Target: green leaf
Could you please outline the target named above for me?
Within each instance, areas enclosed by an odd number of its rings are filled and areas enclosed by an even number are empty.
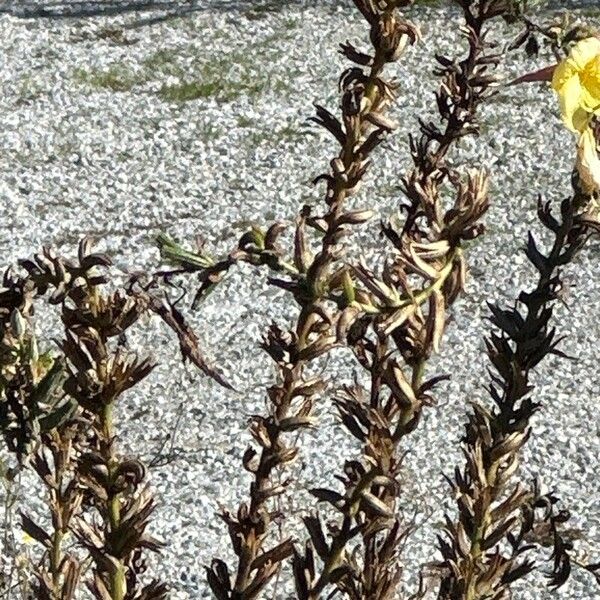
[[[72,418],[77,408],[77,402],[71,399],[68,399],[52,412],[39,420],[39,423],[41,432],[46,432],[51,431],[57,428],[67,421]]]
[[[62,361],[57,359],[53,363],[50,369],[36,387],[32,394],[31,401],[38,415],[40,414],[39,405],[44,404],[55,405],[61,397],[60,390],[66,378],[66,373],[64,369],[64,365]]]

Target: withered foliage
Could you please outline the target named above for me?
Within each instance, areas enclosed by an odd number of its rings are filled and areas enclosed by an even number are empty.
[[[597,29],[578,19],[576,15],[572,15],[568,12],[564,12],[552,18],[547,22],[539,22],[523,7],[518,7],[510,19],[521,24],[521,31],[512,41],[508,47],[508,51],[523,48],[529,57],[536,57],[544,47],[548,48],[558,60],[561,60],[571,44],[597,34]]]
[[[480,220],[488,206],[488,180],[484,171],[470,169],[464,176],[446,163],[446,154],[460,138],[478,131],[476,108],[489,96],[497,77],[492,70],[501,58],[485,40],[484,24],[506,12],[499,3],[463,3],[468,51],[464,59],[438,56],[440,87],[436,97],[441,124],[420,121],[420,137],[410,139],[414,167],[402,180],[406,201],[402,206],[403,225],[385,224],[382,231],[393,247],[380,277],[375,275],[364,263],[354,266],[356,322],[348,329],[346,341],[354,351],[361,366],[367,371],[370,384],[367,389],[357,384],[346,388],[334,399],[344,426],[365,446],[360,460],[346,461],[342,478],[344,493],[331,489],[312,490],[317,499],[329,503],[341,514],[340,521],[325,528],[318,514],[304,518],[310,537],[303,554],[296,553],[294,568],[298,598],[323,598],[333,584],[348,598],[392,599],[400,593],[402,572],[401,552],[414,524],[397,509],[401,491],[400,475],[405,437],[417,428],[424,408],[434,403],[433,387],[447,377],[440,375],[425,378],[426,361],[439,347],[446,322],[446,311],[463,289],[467,270],[460,242],[475,238],[484,231]],[[448,183],[456,195],[450,202],[443,192]]]
[[[524,252],[538,274],[538,284],[531,290],[521,292],[514,307],[503,308],[497,304],[490,304],[491,322],[496,329],[486,341],[488,357],[493,368],[488,392],[493,403],[491,409],[481,402],[473,402],[463,441],[466,462],[462,468],[457,467],[449,481],[457,499],[458,519],[455,523],[447,516],[444,536],[440,537],[444,573],[438,597],[445,600],[500,600],[509,597],[511,584],[534,570],[535,564],[525,555],[548,536],[553,546],[553,567],[548,576],[550,586],[557,588],[565,583],[571,571],[570,552],[572,545],[568,535],[564,536],[562,524],[569,518],[568,511],[556,509],[558,499],[552,494],[540,495],[537,483],[533,487],[523,484],[518,474],[522,448],[531,435],[530,419],[541,406],[532,395],[531,371],[549,354],[566,357],[559,348],[560,339],[552,323],[553,305],[560,298],[563,284],[560,270],[571,263],[592,233],[600,230],[600,223],[587,211],[592,199],[581,195],[575,176],[574,195],[562,201],[559,216],[554,215],[550,203],[538,198],[538,218],[554,239],[550,249],[545,253],[531,232]],[[597,566],[587,565],[588,570],[597,571]]]
[[[95,598],[112,600],[166,598],[166,586],[159,582],[142,583],[139,578],[145,572],[143,550],[158,550],[161,545],[146,532],[155,503],[147,483],[145,466],[136,459],[118,455],[112,412],[122,394],[145,378],[155,365],[149,358],[140,358],[123,346],[126,333],[144,314],[158,314],[177,333],[183,355],[222,382],[222,378],[205,363],[195,335],[172,304],[133,278],[126,287],[111,292],[106,289],[111,281],[110,261],[106,255],[93,252],[91,240],[85,238],[80,245],[77,261],[62,258],[46,247],[32,258],[19,261],[19,269],[9,268],[4,274],[0,296],[0,390],[2,394],[0,416],[5,444],[17,459],[11,475],[28,466],[35,471],[47,493],[50,528],[22,513],[22,529],[43,548],[43,557],[34,567],[35,581],[32,586],[36,598],[69,600],[76,597],[82,578],[82,554],[77,547],[83,547],[94,564],[93,578],[87,582]],[[35,305],[44,302],[59,307],[64,334],[55,347],[41,353],[34,329]],[[79,544],[65,541],[70,534]]]
[[[380,228],[388,247],[383,267],[370,266],[365,256],[352,263],[345,252],[353,227],[368,222],[376,211],[348,206],[361,187],[378,146],[397,126],[387,114],[398,93],[398,84],[384,73],[421,34],[404,13],[413,0],[353,0],[369,31],[370,49],[345,42],[339,51],[352,64],[339,76],[340,116],[318,104],[311,121],[328,132],[337,146],[327,169],[313,183],[325,188],[322,206],[303,206],[295,219],[291,248],[284,243],[285,223],[249,229],[226,256],[213,259],[202,239],[189,251],[163,233],[157,237],[162,256],[171,266],[152,276],[137,272],[118,285],[109,259],[84,238],[75,261],[47,249],[5,271],[0,292],[0,425],[5,446],[14,458],[9,477],[28,467],[36,473],[48,499],[46,520],[21,513],[22,528],[41,548],[32,566],[31,592],[41,600],[72,600],[87,592],[101,600],[157,600],[169,597],[166,583],[150,578],[145,551],[160,551],[161,543],[148,532],[155,504],[143,462],[120,451],[115,418],[124,393],[144,381],[155,368],[153,357],[129,349],[126,335],[146,315],[157,315],[175,334],[182,356],[222,386],[232,388],[201,351],[199,338],[166,292],[176,276],[192,274],[198,282],[192,304],[196,308],[238,262],[267,268],[269,283],[291,293],[298,316],[288,327],[272,323],[260,345],[273,362],[277,379],[266,391],[266,411],[249,419],[252,442],[241,457],[250,482],[247,498],[235,507],[220,510],[237,560],[230,563],[216,556],[206,568],[208,586],[218,600],[247,600],[281,595],[275,583],[285,562],[290,565],[297,600],[343,597],[355,600],[423,599],[428,591],[422,577],[417,590],[405,589],[405,549],[417,519],[402,512],[402,469],[410,440],[427,408],[436,403],[437,385],[449,377],[428,371],[430,357],[439,351],[452,304],[464,290],[468,270],[464,243],[485,233],[482,218],[489,207],[488,172],[471,166],[455,167],[447,156],[464,137],[479,134],[478,108],[494,94],[502,45],[491,39],[491,23],[498,18],[523,23],[523,32],[506,47],[537,53],[541,34],[555,52],[584,35],[585,27],[540,27],[522,13],[526,0],[457,0],[466,48],[457,56],[437,55],[437,120],[419,120],[419,133],[409,138],[413,167],[400,179],[402,195],[397,214]],[[584,568],[600,581],[600,564],[583,564],[574,554],[574,539],[585,533],[567,527],[570,515],[553,492],[543,492],[537,481],[527,486],[518,475],[521,451],[531,434],[531,417],[540,407],[533,395],[531,372],[548,354],[563,356],[551,319],[562,290],[561,270],[573,261],[591,234],[600,232],[596,199],[584,195],[574,176],[574,195],[561,203],[559,216],[540,198],[537,216],[554,241],[546,252],[530,233],[525,254],[539,275],[535,288],[520,293],[514,308],[490,305],[493,332],[486,341],[490,364],[489,403],[473,402],[462,443],[465,462],[448,479],[457,503],[457,517],[447,516],[438,547],[443,560],[436,562],[439,600],[508,600],[513,584],[536,568],[530,554],[538,547],[552,548],[549,586],[558,589],[568,578],[573,564]],[[313,407],[329,393],[328,371],[315,375],[314,362],[340,346],[351,349],[361,370],[353,383],[333,390],[333,403],[344,429],[361,445],[358,455],[345,461],[335,487],[311,489],[319,508],[303,513],[304,540],[277,535],[287,515],[279,501],[290,485],[290,466],[300,453],[301,433],[318,425]],[[60,333],[39,340],[35,328],[36,306],[59,309]]]
[[[340,344],[356,312],[352,305],[354,294],[349,269],[340,262],[344,254],[344,240],[351,226],[367,221],[373,214],[370,210],[347,210],[345,201],[357,192],[368,168],[370,155],[395,125],[386,115],[386,109],[395,97],[395,86],[383,78],[383,66],[400,58],[406,45],[417,40],[419,31],[396,12],[396,5],[406,5],[410,2],[386,2],[378,3],[357,1],[356,4],[369,23],[373,54],[364,53],[348,42],[341,46],[341,53],[355,64],[340,76],[341,120],[323,106],[317,106],[313,121],[327,130],[340,146],[337,156],[331,160],[329,171],[317,177],[313,183],[325,183],[325,212],[316,215],[311,207],[305,206],[297,217],[292,256],[286,260],[282,251],[277,249],[276,240],[282,230],[281,224],[272,225],[266,233],[255,230],[244,236],[227,264],[239,259],[268,266],[286,276],[270,276],[269,281],[274,285],[290,291],[299,305],[300,313],[293,329],[284,330],[274,324],[270,328],[261,345],[277,365],[280,381],[268,389],[269,415],[254,415],[251,420],[251,432],[258,449],[249,447],[243,458],[244,468],[252,474],[249,503],[243,502],[234,514],[226,510],[222,514],[239,561],[234,571],[221,560],[215,559],[207,571],[210,587],[218,598],[250,599],[257,597],[280,568],[281,562],[293,553],[293,544],[288,538],[266,550],[271,523],[276,516],[272,500],[284,492],[285,485],[275,484],[272,476],[275,470],[294,460],[299,450],[293,444],[291,434],[314,425],[312,410],[315,397],[323,392],[326,384],[322,377],[306,377],[306,365]],[[201,293],[211,279],[202,274]]]
[[[348,153],[351,142],[363,155],[394,127],[389,119],[373,108],[372,91],[393,100],[395,86],[383,82],[376,69],[398,57],[403,38],[417,39],[416,28],[401,19],[397,11],[411,2],[354,1],[370,28],[375,54],[365,53],[347,42],[341,50],[356,65],[341,75],[343,121],[319,105],[314,120],[328,130],[343,148],[330,171],[315,179],[326,182],[328,213],[315,218],[312,207],[304,207],[297,220],[294,257],[288,259],[276,242],[284,226],[278,222],[265,231],[255,227],[241,238],[236,250],[217,262],[202,250],[190,253],[163,235],[159,240],[162,254],[180,268],[162,275],[195,271],[201,283],[194,304],[214,287],[238,260],[266,266],[280,275],[270,277],[270,282],[293,293],[302,310],[296,332],[273,326],[262,345],[281,368],[283,385],[271,387],[268,394],[274,408],[269,418],[254,416],[250,430],[263,451],[247,449],[243,465],[254,475],[250,505],[242,504],[237,514],[223,513],[239,562],[235,576],[224,562],[216,558],[208,571],[209,583],[217,598],[251,598],[259,594],[293,549],[289,539],[267,551],[263,548],[274,514],[264,501],[283,493],[285,486],[270,483],[272,469],[295,458],[298,448],[280,445],[285,428],[291,431],[312,425],[312,401],[325,390],[322,378],[298,383],[303,363],[339,344],[351,347],[371,384],[347,386],[333,398],[343,424],[364,446],[360,459],[346,461],[341,481],[345,489],[313,489],[313,496],[341,515],[334,523],[317,512],[303,518],[309,538],[302,551],[295,547],[292,560],[297,598],[312,599],[339,592],[352,599],[397,597],[401,589],[403,547],[414,524],[398,511],[404,438],[417,428],[424,408],[435,402],[432,391],[445,375],[424,376],[428,358],[438,350],[446,322],[446,312],[464,287],[467,268],[461,243],[483,234],[481,219],[488,207],[488,175],[482,170],[457,171],[446,163],[447,152],[464,136],[478,134],[477,107],[490,96],[497,79],[494,69],[502,58],[496,43],[490,42],[488,24],[500,16],[507,21],[522,20],[527,28],[510,48],[526,43],[532,53],[533,25],[523,16],[521,3],[510,0],[456,0],[462,12],[468,49],[465,57],[436,56],[441,83],[436,100],[441,123],[420,121],[420,135],[410,139],[414,168],[401,180],[405,201],[399,218],[383,226],[383,234],[394,246],[380,275],[363,262],[337,267],[328,279],[322,274],[343,256],[338,247],[343,230],[336,225],[362,222],[370,216],[370,210],[354,211],[341,219],[335,216],[345,196],[355,192],[363,177],[365,165]],[[532,536],[543,523],[555,541],[553,585],[561,583],[568,568],[568,543],[556,526],[566,520],[567,513],[556,509],[557,497],[534,490],[522,495],[520,487],[511,499],[519,513],[519,534],[500,527],[491,539],[496,545],[507,534],[516,556],[530,548]],[[452,596],[447,579],[443,579],[439,597],[487,599],[488,587],[472,596],[468,583]],[[305,232],[311,227],[322,233],[322,250],[313,254]],[[528,564],[516,566],[502,582],[504,594],[512,581],[528,572]],[[494,563],[484,561],[480,576],[494,591]],[[290,391],[300,384],[300,409],[290,417]],[[309,356],[303,346],[301,331],[312,331],[315,337]],[[300,329],[303,319],[313,318],[318,328]],[[580,210],[578,231],[591,227]],[[531,241],[528,255],[533,259],[539,253]],[[462,545],[475,534],[470,530],[459,539]],[[558,352],[550,334],[547,352]],[[334,301],[337,310],[330,313],[324,300]],[[362,138],[365,125],[376,128]],[[446,189],[454,189],[454,198],[449,200]],[[423,586],[412,597],[424,596]],[[496,308],[494,318],[503,313]]]

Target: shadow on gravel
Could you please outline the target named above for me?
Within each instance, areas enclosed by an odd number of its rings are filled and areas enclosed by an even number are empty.
[[[75,18],[101,16],[111,16],[135,12],[159,12],[163,14],[150,21],[180,16],[200,11],[241,10],[277,11],[283,10],[291,5],[302,6],[312,5],[317,0],[146,0],[0,0],[0,14],[9,14],[16,17],[27,18]],[[598,6],[598,0],[548,0],[545,7],[552,10],[561,8],[572,9],[584,9]],[[341,3],[341,0],[321,0],[325,6]],[[450,5],[450,0],[439,0],[438,6]]]
[[[209,10],[255,9],[266,11],[273,11],[282,10],[291,5],[301,5],[307,3],[302,0],[0,0],[0,14],[9,14],[16,17],[27,18],[73,18],[117,15],[134,12],[161,11],[173,16],[179,16],[194,12]]]

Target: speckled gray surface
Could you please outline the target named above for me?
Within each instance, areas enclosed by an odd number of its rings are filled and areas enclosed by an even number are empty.
[[[155,267],[159,261],[150,237],[160,229],[186,240],[201,232],[224,251],[249,223],[291,217],[299,203],[319,201],[319,194],[306,183],[324,167],[332,148],[331,141],[303,125],[314,100],[335,108],[337,76],[344,64],[335,51],[338,41],[364,39],[362,24],[343,3],[269,3],[270,9],[214,0],[185,17],[110,33],[154,13],[91,19],[22,19],[0,15],[0,254],[3,264],[28,254],[46,242],[68,251],[84,233],[96,235],[122,268]],[[214,553],[229,557],[225,530],[212,515],[219,501],[231,507],[243,495],[247,480],[240,467],[240,454],[247,442],[245,418],[263,405],[263,387],[273,377],[267,360],[256,351],[256,341],[271,318],[284,322],[291,315],[281,294],[265,287],[263,275],[241,267],[228,278],[194,319],[212,356],[217,357],[239,392],[225,392],[175,361],[171,337],[151,321],[130,343],[156,354],[161,366],[122,406],[124,435],[131,450],[151,459],[166,434],[178,423],[174,447],[178,460],[151,473],[160,504],[153,530],[169,542],[164,555],[153,565],[172,583],[176,599],[208,597],[202,567]],[[547,88],[534,86],[505,90],[485,109],[482,137],[463,142],[457,161],[490,166],[494,172],[488,236],[469,250],[472,272],[467,294],[455,307],[443,351],[431,369],[452,373],[452,380],[438,392],[440,406],[430,412],[411,442],[405,481],[407,507],[428,506],[434,511],[409,547],[411,566],[429,559],[445,487],[440,475],[459,459],[456,446],[468,399],[480,396],[485,364],[481,356],[486,296],[510,300],[532,274],[518,251],[534,218],[535,197],[540,190],[555,200],[568,193],[573,141],[558,120],[556,102]],[[538,396],[546,408],[536,417],[535,434],[527,450],[527,475],[538,475],[558,491],[590,538],[589,551],[600,560],[600,496],[597,465],[600,454],[600,378],[597,367],[597,341],[600,335],[600,247],[593,242],[567,277],[572,287],[568,306],[556,310],[566,352],[580,356],[578,363],[551,359],[537,372]],[[445,9],[416,10],[413,19],[422,25],[425,42],[406,56],[396,71],[403,92],[394,113],[402,125],[392,141],[382,147],[361,198],[376,198],[381,216],[391,215],[399,199],[395,188],[407,165],[406,135],[415,129],[415,116],[429,112],[436,81],[430,74],[434,50],[452,51],[459,41]],[[285,501],[299,509],[307,488],[339,471],[344,449],[353,447],[329,415],[329,401],[322,400],[323,427],[305,438],[295,486]],[[159,90],[178,82],[199,80],[211,84],[206,98],[180,104],[164,101]],[[559,597],[585,599],[599,597],[589,579],[577,573]],[[352,363],[343,352],[330,362],[337,383],[352,376]],[[536,581],[518,588],[519,598],[540,600],[553,597]],[[545,63],[513,57],[504,71],[511,76]],[[97,85],[106,71],[126,89],[116,92]],[[368,255],[376,249],[375,237],[364,232],[357,238]],[[0,3],[3,12],[36,2]]]

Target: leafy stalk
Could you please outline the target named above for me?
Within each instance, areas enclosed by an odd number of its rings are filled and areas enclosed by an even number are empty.
[[[461,241],[475,238],[484,231],[480,219],[488,207],[488,178],[482,171],[470,170],[465,177],[447,165],[445,156],[462,137],[478,132],[476,114],[479,106],[489,95],[498,77],[491,71],[500,59],[486,39],[485,24],[506,12],[498,3],[489,2],[462,4],[469,50],[462,60],[439,56],[437,73],[443,80],[436,98],[442,125],[420,121],[420,139],[410,138],[414,167],[403,180],[403,191],[408,201],[403,207],[406,214],[401,229],[387,223],[382,230],[395,248],[379,278],[363,263],[353,266],[352,273],[370,295],[365,299],[361,290],[356,289],[355,321],[347,330],[347,342],[354,351],[370,382],[367,388],[357,384],[344,388],[335,401],[345,428],[364,445],[361,458],[344,463],[344,494],[330,489],[311,490],[318,500],[330,503],[341,516],[337,523],[328,523],[329,543],[318,514],[304,519],[310,538],[303,554],[297,553],[294,568],[298,598],[312,600],[328,595],[333,585],[349,598],[393,599],[400,593],[402,566],[400,555],[413,526],[398,510],[402,460],[401,443],[418,426],[423,410],[434,402],[431,391],[445,376],[426,377],[426,366],[430,355],[438,350],[446,321],[446,312],[463,288],[467,271]],[[455,188],[456,198],[450,210],[441,191],[446,182]]]
[[[177,335],[183,356],[225,385],[223,378],[204,361],[197,339],[175,307],[145,284],[138,275],[125,288],[109,294],[104,288],[110,279],[110,260],[104,255],[92,252],[91,240],[85,238],[79,246],[78,260],[64,259],[47,247],[30,259],[19,261],[19,270],[10,268],[4,273],[0,298],[0,425],[6,446],[17,458],[16,470],[31,466],[47,492],[51,529],[47,530],[22,513],[22,526],[25,532],[45,549],[43,559],[34,569],[33,590],[38,598],[52,600],[71,600],[78,591],[81,575],[81,559],[65,544],[70,533],[87,549],[95,565],[94,581],[88,583],[96,598],[119,600],[141,597],[151,600],[165,597],[167,587],[157,581],[142,586],[138,580],[145,567],[141,553],[143,548],[158,549],[160,545],[145,532],[155,503],[145,481],[145,467],[137,460],[120,458],[115,442],[113,409],[120,395],[147,375],[154,366],[149,360],[138,360],[122,347],[121,337],[144,313],[157,313]],[[35,302],[42,300],[60,307],[65,336],[58,353],[40,353],[32,324]],[[100,515],[103,525],[94,522],[94,515]]]
[[[322,106],[317,106],[315,122],[329,131],[341,147],[328,172],[316,178],[315,183],[324,182],[326,186],[325,213],[316,217],[306,206],[297,217],[293,259],[281,260],[282,254],[274,250],[280,227],[274,225],[267,232],[253,231],[240,246],[244,253],[253,245],[259,253],[267,248],[276,259],[271,266],[290,278],[270,277],[269,282],[293,293],[301,311],[292,330],[285,331],[272,324],[262,345],[277,365],[280,380],[268,390],[270,409],[268,416],[255,415],[252,419],[251,432],[260,451],[250,447],[244,455],[244,466],[252,475],[249,504],[241,504],[235,516],[227,510],[221,515],[228,526],[238,563],[233,574],[223,560],[215,559],[207,570],[209,583],[217,598],[247,599],[255,598],[280,569],[281,562],[292,553],[292,542],[287,539],[268,550],[264,549],[274,515],[268,503],[285,491],[285,485],[273,484],[272,472],[293,460],[299,449],[288,442],[289,434],[313,426],[312,408],[317,395],[323,392],[326,384],[321,377],[307,377],[305,372],[307,364],[340,344],[338,327],[347,313],[331,310],[329,301],[332,297],[342,309],[350,304],[347,267],[337,265],[344,253],[343,243],[350,226],[370,219],[371,211],[345,209],[346,200],[357,192],[368,167],[369,154],[395,126],[383,113],[395,96],[393,86],[382,78],[383,66],[398,59],[407,43],[416,41],[417,33],[410,23],[394,18],[394,2],[381,11],[368,2],[356,1],[357,5],[371,26],[371,40],[374,46],[374,56],[360,52],[348,42],[340,48],[345,56],[360,66],[347,69],[340,79],[342,94],[342,122]],[[309,233],[317,234],[319,248],[314,252]],[[292,263],[293,269],[283,266]]]
[[[558,348],[560,341],[551,323],[554,302],[561,297],[562,281],[560,271],[572,263],[593,231],[600,231],[600,223],[586,210],[591,200],[577,192],[561,202],[560,219],[552,214],[549,204],[539,198],[538,219],[553,235],[553,244],[545,254],[530,232],[525,254],[538,273],[538,283],[529,291],[520,292],[516,306],[506,309],[490,304],[491,321],[496,329],[486,341],[488,357],[494,370],[488,390],[493,404],[491,409],[478,402],[472,404],[473,412],[469,415],[463,440],[464,466],[455,470],[453,478],[448,478],[457,499],[459,515],[455,522],[447,515],[444,538],[440,538],[443,575],[439,590],[439,600],[479,600],[507,597],[513,583],[529,574],[536,566],[523,556],[536,545],[541,528],[549,531],[554,550],[554,567],[549,576],[550,585],[557,588],[566,581],[570,571],[570,540],[561,534],[561,524],[569,518],[566,511],[556,511],[557,498],[552,494],[541,495],[537,485],[528,490],[517,475],[521,452],[531,434],[530,418],[541,408],[532,395],[534,389],[530,379],[533,371],[547,355],[565,356]]]

